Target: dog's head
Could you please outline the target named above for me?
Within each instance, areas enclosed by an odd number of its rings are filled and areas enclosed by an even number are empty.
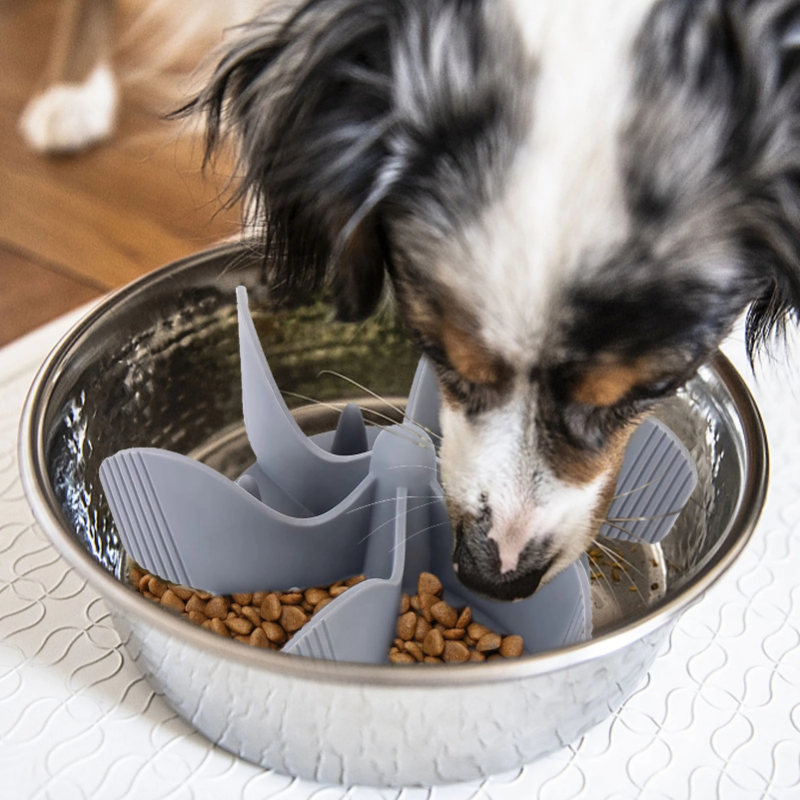
[[[783,0],[357,0],[308,0],[290,3],[247,26],[220,64],[211,85],[196,103],[209,114],[209,152],[214,150],[222,123],[231,122],[241,140],[241,192],[266,214],[266,244],[283,284],[331,282],[342,318],[361,318],[376,309],[387,275],[404,320],[437,368],[443,399],[442,475],[456,534],[455,563],[464,584],[504,600],[527,596],[584,552],[608,508],[628,436],[654,403],[680,387],[710,354],[743,310],[750,304],[749,344],[754,347],[795,311],[800,297],[800,80],[797,75],[800,4]]]

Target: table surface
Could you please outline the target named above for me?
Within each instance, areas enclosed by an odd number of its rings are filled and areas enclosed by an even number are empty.
[[[37,369],[55,342],[81,314],[68,315],[0,351],[0,796],[14,800],[69,800],[85,798],[295,800],[503,800],[642,799],[646,800],[800,798],[800,587],[795,578],[800,566],[800,379],[779,365],[767,365],[752,379],[738,334],[724,348],[751,386],[768,428],[772,468],[768,500],[753,540],[729,573],[682,617],[645,681],[619,711],[579,741],[519,771],[478,782],[431,789],[382,790],[321,786],[257,768],[214,746],[175,715],[128,660],[100,595],[61,559],[34,521],[20,485],[16,454],[17,426],[23,399]]]

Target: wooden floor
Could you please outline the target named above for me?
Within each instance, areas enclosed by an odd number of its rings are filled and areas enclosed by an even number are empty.
[[[195,136],[180,133],[180,125],[165,122],[141,100],[141,92],[124,88],[119,128],[114,140],[74,157],[44,158],[27,150],[17,132],[17,119],[27,99],[34,93],[46,61],[58,0],[0,0],[0,237],[0,346],[98,295],[122,285],[159,266],[212,245],[236,232],[237,211],[223,209],[219,196],[224,183],[222,172],[209,180],[200,174],[200,146]],[[117,27],[126,24],[123,15]]]

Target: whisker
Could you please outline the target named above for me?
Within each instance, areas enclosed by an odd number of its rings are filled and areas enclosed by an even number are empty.
[[[378,417],[387,421],[393,426],[406,428],[409,432],[425,441],[425,438],[417,431],[407,426],[386,414],[370,408],[356,404],[362,414],[369,414]],[[322,404],[323,402],[310,397],[293,392],[287,391],[282,391],[282,393],[301,399]],[[334,404],[327,403],[328,407],[338,409],[340,404],[342,409],[353,401],[340,401],[340,403]],[[372,423],[377,427],[385,427]],[[371,421],[365,420],[368,425]]]
[[[620,553],[608,546],[595,539],[593,543],[605,553],[610,556],[616,561],[620,561],[643,578],[647,579],[646,575]]]
[[[357,543],[360,544],[382,528],[391,523],[396,521],[401,515],[409,510],[414,510],[424,508],[439,502],[440,498],[435,498],[429,502],[414,507],[414,509],[407,509],[407,511],[396,515],[392,518],[381,524],[371,531]]]
[[[406,543],[410,540],[419,535],[435,528],[444,525],[448,525],[450,524],[449,520],[445,521],[441,521],[415,532],[411,536],[406,536],[405,541]],[[394,552],[399,545],[395,545],[389,552]]]
[[[373,422],[365,421],[366,424],[372,427],[377,427],[410,443],[415,444],[429,450],[436,451],[427,446],[428,442],[422,435],[410,428],[395,423],[393,427],[400,427],[417,437],[417,440],[410,439],[404,436],[400,435],[397,431]],[[350,403],[336,404],[320,400],[308,396],[286,390],[282,390],[280,393],[337,411],[341,412],[345,406]],[[359,407],[363,414],[365,409]]]
[[[610,521],[619,522],[633,522],[648,521],[663,518],[680,514],[683,508],[657,515],[638,517],[621,518],[617,517],[607,517],[605,521],[612,522]]]
[[[629,535],[636,541],[640,543],[650,545],[651,543],[642,538],[631,531],[621,526],[610,521],[606,520],[605,522],[611,527],[621,531]]]
[[[381,504],[396,502],[397,498],[389,498],[376,501],[356,507],[347,511],[346,514],[354,513],[363,509]],[[443,499],[443,496],[437,496],[425,495],[421,496],[405,495],[406,499],[435,499],[433,500]]]
[[[436,433],[420,423],[407,416],[405,412],[397,406],[356,381],[355,380],[335,371],[326,369],[319,372],[317,376],[328,374],[346,381],[384,403],[407,419],[411,422],[417,425],[428,434],[442,441],[442,436]]]
[[[616,606],[618,612],[622,614],[622,609],[611,585],[607,577],[603,572],[602,568],[594,558],[587,552],[587,557],[594,566],[598,577],[604,580],[608,588],[609,595]]]
[[[413,469],[426,469],[438,473],[438,468],[425,465],[413,465]],[[397,469],[404,469],[408,468],[408,465],[397,465],[389,467],[382,468],[387,471]],[[444,495],[441,496],[444,497]]]
[[[651,486],[664,478],[666,474],[663,474],[640,486],[617,495],[613,496],[612,500],[614,500],[622,498],[643,490]]]
[[[389,422],[393,425],[404,427],[402,423],[386,414],[370,408],[359,406],[360,410],[365,414],[369,413],[375,416],[383,419]],[[409,430],[414,432],[415,435],[422,436],[416,431],[409,428]]]
[[[626,575],[634,586],[637,584],[631,579],[627,569],[623,565],[623,564],[643,578],[647,581],[647,576],[621,555],[622,554],[617,553],[611,548],[595,540],[595,545],[599,547],[608,557],[612,559],[615,563]]]

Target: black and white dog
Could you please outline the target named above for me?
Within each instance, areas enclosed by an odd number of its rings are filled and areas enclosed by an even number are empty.
[[[479,592],[505,600],[527,596],[580,555],[592,540],[609,504],[628,437],[646,412],[690,378],[749,306],[748,345],[753,351],[796,316],[800,299],[800,2],[769,0],[294,0],[250,23],[222,60],[208,88],[191,106],[207,113],[209,156],[231,125],[241,144],[241,194],[254,198],[267,219],[267,245],[286,285],[331,283],[342,318],[358,319],[374,311],[388,280],[403,318],[437,368],[443,396],[442,476],[455,529],[455,562],[462,582]]]

